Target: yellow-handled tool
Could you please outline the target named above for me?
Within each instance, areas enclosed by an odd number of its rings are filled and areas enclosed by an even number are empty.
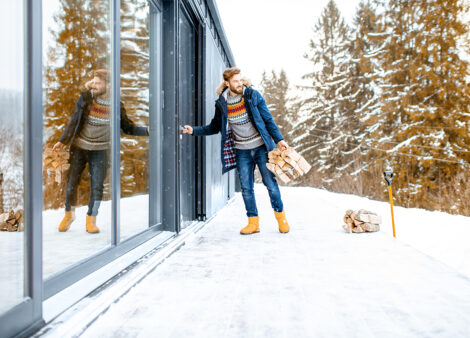
[[[388,185],[389,195],[391,210],[392,223],[393,231],[393,237],[396,238],[395,225],[394,221],[393,202],[393,198],[392,189],[391,185],[394,174],[392,171],[384,171],[384,177]]]

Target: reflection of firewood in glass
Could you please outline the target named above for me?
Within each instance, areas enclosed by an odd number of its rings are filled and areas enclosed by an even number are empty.
[[[43,158],[43,165],[44,169],[55,175],[55,183],[60,184],[65,173],[70,167],[69,160],[70,155],[68,151],[64,150],[53,150],[50,148],[44,149]]]
[[[23,225],[24,219],[23,214],[23,210],[21,209],[16,212],[12,209],[8,212],[0,214],[0,231],[6,231],[10,232],[23,231]]]

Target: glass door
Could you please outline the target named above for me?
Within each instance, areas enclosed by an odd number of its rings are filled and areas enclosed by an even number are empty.
[[[197,27],[184,6],[180,5],[179,18],[179,31],[178,78],[179,82],[178,91],[178,105],[179,119],[182,125],[197,125],[198,121],[198,94],[197,90],[198,76],[197,66],[198,44],[198,36]],[[180,137],[179,151],[180,199],[180,220],[181,228],[184,228],[193,222],[197,216],[196,206],[197,198],[197,137]]]

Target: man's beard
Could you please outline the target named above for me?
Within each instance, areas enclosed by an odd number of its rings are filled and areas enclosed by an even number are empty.
[[[93,95],[95,97],[99,97],[105,94],[106,94],[106,90],[97,91],[97,90],[92,89]]]
[[[238,89],[234,87],[230,87],[230,90],[234,93],[238,94],[242,94],[243,92],[243,86],[239,89]]]

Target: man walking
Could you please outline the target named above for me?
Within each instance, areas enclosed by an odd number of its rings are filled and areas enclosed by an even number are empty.
[[[65,147],[66,144],[70,144],[70,167],[66,190],[65,215],[58,228],[61,233],[67,231],[75,218],[74,208],[77,188],[82,173],[87,163],[89,167],[90,182],[90,194],[86,219],[86,232],[91,233],[98,233],[99,229],[96,225],[96,218],[103,194],[103,186],[109,166],[109,153],[111,136],[110,119],[111,115],[110,74],[105,68],[94,71],[94,78],[86,84],[87,90],[82,92],[77,102],[75,111],[70,122],[58,142],[54,145],[53,150]],[[120,124],[123,132],[130,135],[143,136],[149,136],[148,128],[135,126],[133,122],[128,118],[124,107],[121,101],[120,112]]]
[[[222,136],[221,149],[221,159],[224,173],[232,169],[237,168],[242,190],[242,194],[248,218],[248,225],[241,229],[240,234],[247,235],[259,232],[259,220],[254,191],[254,169],[257,164],[263,181],[269,193],[272,207],[281,233],[289,233],[289,226],[287,222],[279,188],[274,176],[266,167],[268,160],[268,152],[274,149],[277,145],[282,150],[288,147],[272,117],[261,94],[252,88],[248,82],[241,78],[240,69],[233,67],[225,70],[223,74],[223,82],[217,89],[218,98],[215,109],[215,115],[209,125],[200,127],[184,126],[182,133],[198,136],[212,135],[221,132]]]

